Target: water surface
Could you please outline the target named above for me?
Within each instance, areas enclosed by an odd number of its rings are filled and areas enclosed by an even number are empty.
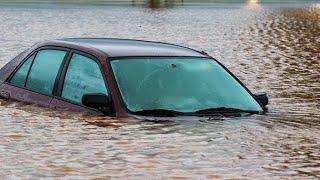
[[[264,179],[289,177],[294,178],[320,178],[320,38],[320,4],[315,2],[288,4],[284,3],[260,4],[256,1],[248,1],[248,3],[214,4],[203,6],[178,6],[174,8],[152,10],[140,7],[72,5],[64,6],[56,5],[18,6],[6,5],[0,6],[0,68],[20,52],[39,41],[69,37],[96,37],[133,38],[168,42],[203,50],[218,59],[243,81],[253,92],[266,91],[270,97],[269,113],[264,116],[260,115],[238,118],[231,118],[201,121],[197,120],[158,122],[151,122],[103,117],[95,117],[68,112],[62,112],[14,102],[1,101],[0,110],[0,176],[5,179],[24,178],[62,177],[80,179],[106,177],[121,178],[126,177],[137,178],[179,178],[190,177],[202,179],[225,178],[257,178]]]

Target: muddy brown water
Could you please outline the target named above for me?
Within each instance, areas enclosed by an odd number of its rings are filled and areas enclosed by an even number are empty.
[[[14,102],[1,101],[0,110],[0,173],[1,179],[60,177],[77,179],[100,178],[106,177],[144,179],[181,178],[190,177],[195,179],[242,178],[276,179],[281,178],[320,178],[320,3],[259,4],[256,0],[241,4],[214,4],[202,6],[182,6],[173,8],[153,10],[137,7],[69,6],[0,6],[0,67],[26,48],[39,41],[67,37],[100,37],[133,38],[169,42],[187,46],[202,50],[217,58],[242,80],[253,92],[266,91],[270,97],[269,111],[266,115],[210,120],[180,120],[164,122],[152,122],[91,116],[68,112],[62,112]]]

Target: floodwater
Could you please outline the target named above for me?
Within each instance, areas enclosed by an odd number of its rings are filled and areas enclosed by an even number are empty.
[[[195,179],[244,178],[274,179],[287,178],[308,178],[315,179],[320,178],[320,16],[320,2],[282,3],[259,4],[256,0],[245,3],[197,5],[152,10],[141,7],[72,5],[63,6],[57,5],[0,6],[0,67],[26,48],[39,41],[68,37],[98,37],[133,38],[169,42],[204,50],[218,59],[240,78],[253,92],[266,91],[270,97],[269,112],[265,115],[256,115],[248,117],[202,120],[180,120],[164,122],[153,122],[103,117],[96,117],[68,112],[55,111],[35,106],[13,102],[1,101],[0,110],[0,173],[1,179],[60,177],[77,179],[100,178],[126,178],[140,179],[185,178],[190,177]]]

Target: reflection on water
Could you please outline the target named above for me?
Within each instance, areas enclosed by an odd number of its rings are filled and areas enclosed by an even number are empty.
[[[6,6],[0,7],[0,55],[0,67],[21,51],[38,41],[67,37],[101,37],[134,38],[170,42],[188,46],[205,51],[219,59],[253,91],[266,90],[271,98],[270,111],[266,116],[256,115],[249,117],[201,120],[154,122],[91,116],[77,113],[56,111],[14,102],[0,101],[0,176],[6,179],[21,178],[63,177],[76,179],[81,178],[122,177],[143,178],[180,178],[187,177],[212,179],[217,178],[257,178],[261,179],[290,177],[295,178],[320,178],[320,109],[320,6],[316,3],[307,4],[301,3],[293,7],[269,5],[254,1],[230,7],[227,3],[205,7],[183,7],[150,11],[143,8],[95,6],[38,7]]]
[[[169,0],[162,2],[159,0],[149,0],[146,2],[146,6],[150,8],[154,8],[167,7],[173,6],[175,2],[173,1],[175,0]]]

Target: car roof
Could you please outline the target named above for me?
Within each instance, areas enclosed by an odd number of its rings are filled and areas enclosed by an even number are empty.
[[[127,57],[148,56],[180,56],[203,57],[209,57],[204,53],[200,52],[193,49],[177,45],[167,43],[147,41],[140,40],[126,39],[101,38],[69,38],[67,39],[63,39],[55,40],[60,42],[67,43],[75,44],[79,46],[93,48],[101,51],[107,54],[108,57]]]

